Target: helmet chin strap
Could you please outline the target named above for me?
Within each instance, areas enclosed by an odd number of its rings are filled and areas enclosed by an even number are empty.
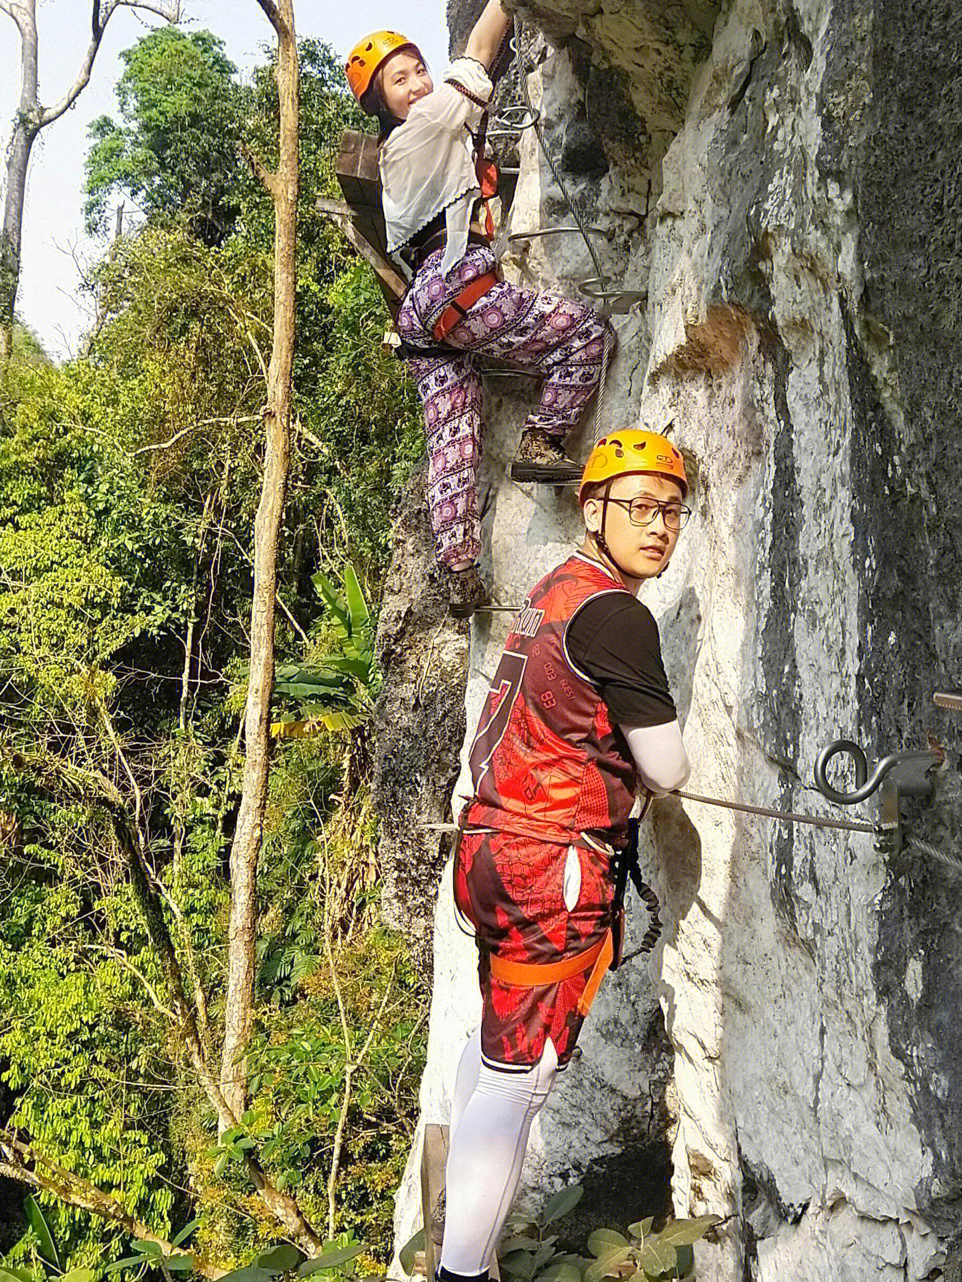
[[[623,567],[615,558],[607,542],[605,535],[606,520],[611,486],[615,478],[611,478],[606,482],[602,502],[602,519],[600,531],[589,531],[592,539],[596,546],[613,566],[624,576],[637,582],[643,577]],[[661,577],[666,567],[663,567],[656,577]]]
[[[639,576],[628,570],[619,563],[614,556],[607,542],[605,535],[606,520],[611,486],[614,478],[611,478],[606,482],[602,501],[602,519],[600,531],[590,531],[593,541],[611,564],[623,575],[632,580],[638,580]]]

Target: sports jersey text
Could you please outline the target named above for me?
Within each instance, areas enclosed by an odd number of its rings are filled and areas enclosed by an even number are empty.
[[[519,613],[514,622],[513,631],[523,636],[533,637],[537,634],[544,617],[544,609],[534,609],[531,605],[527,605]]]

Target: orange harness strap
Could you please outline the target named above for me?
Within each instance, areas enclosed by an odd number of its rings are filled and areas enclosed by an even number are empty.
[[[442,313],[432,329],[433,336],[438,343],[443,343],[448,335],[461,321],[470,307],[497,284],[500,279],[497,273],[492,271],[482,274],[465,287]]]
[[[578,955],[558,962],[542,964],[522,963],[503,959],[492,953],[489,958],[492,977],[502,983],[514,987],[537,987],[559,983],[591,970],[586,987],[578,1004],[579,1013],[583,1016],[587,1015],[614,954],[612,933],[609,929],[599,942]]]

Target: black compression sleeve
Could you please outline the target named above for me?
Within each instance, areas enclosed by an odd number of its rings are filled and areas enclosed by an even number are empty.
[[[567,625],[566,644],[572,663],[597,686],[614,719],[618,724],[643,727],[665,724],[677,718],[662,659],[657,625],[649,609],[628,593],[612,592],[588,601]]]

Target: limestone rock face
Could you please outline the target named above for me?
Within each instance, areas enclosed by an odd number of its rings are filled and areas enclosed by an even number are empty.
[[[694,515],[667,574],[642,592],[656,616],[694,770],[691,791],[826,816],[872,819],[871,803],[842,813],[809,789],[816,752],[839,735],[859,741],[871,759],[936,741],[946,754],[931,800],[904,802],[908,838],[931,843],[885,858],[866,835],[775,822],[675,798],[658,802],[643,834],[643,861],[664,905],[665,936],[650,965],[633,962],[604,984],[574,1062],[534,1130],[524,1196],[539,1202],[568,1178],[586,1182],[585,1223],[623,1221],[659,1210],[659,1157],[671,1143],[670,1187],[676,1213],[731,1216],[714,1241],[698,1245],[698,1277],[709,1282],[905,1282],[960,1277],[962,1190],[962,955],[958,925],[962,715],[933,708],[932,690],[962,683],[962,181],[962,9],[946,0],[729,0],[728,4],[562,0],[521,5],[528,90],[543,112],[545,139],[608,273],[630,294],[615,302],[619,346],[608,380],[606,422],[665,429],[694,456]],[[580,526],[571,492],[511,485],[504,476],[530,390],[492,379],[485,451],[486,568],[501,602],[513,602],[570,548]],[[435,912],[435,975],[423,1116],[445,1121],[457,1056],[478,1012],[473,947],[453,926],[447,876]],[[595,271],[579,236],[507,241],[504,271],[528,283],[570,291]],[[519,138],[521,170],[507,231],[572,224],[557,185],[530,129]],[[465,704],[469,736],[511,617],[494,615],[473,624]],[[416,1228],[415,1153],[397,1208],[400,1239]],[[465,32],[478,4],[452,0],[452,29]]]
[[[419,968],[430,974],[434,911],[440,875],[451,843],[441,832],[427,826],[448,820],[451,789],[458,774],[458,757],[465,730],[464,693],[468,660],[468,628],[448,617],[446,585],[436,560],[426,507],[424,467],[415,474],[405,494],[394,528],[395,552],[385,588],[376,642],[378,661],[386,676],[375,714],[375,765],[373,793],[381,825],[379,860],[383,883],[382,913],[387,922],[404,930]]]

